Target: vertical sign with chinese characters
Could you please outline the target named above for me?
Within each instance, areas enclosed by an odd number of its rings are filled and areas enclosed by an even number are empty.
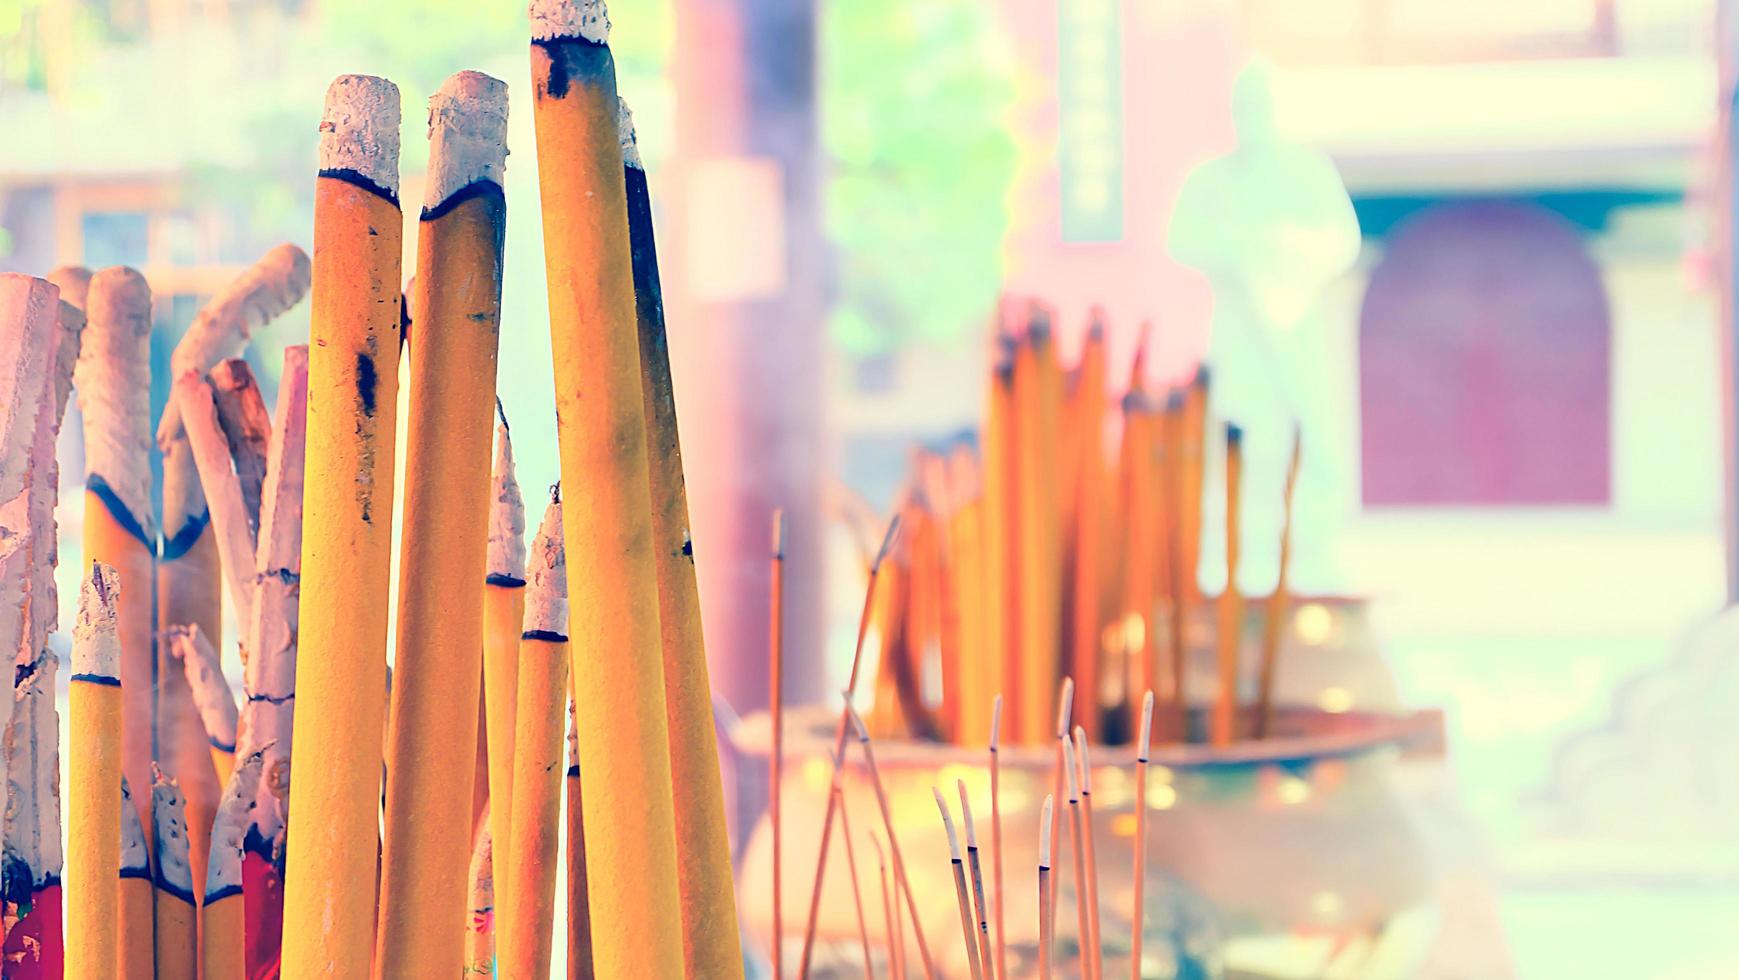
[[[1123,137],[1121,40],[1122,0],[1058,0],[1059,29],[1057,59],[1060,219],[1063,242],[1116,242],[1123,237]]]

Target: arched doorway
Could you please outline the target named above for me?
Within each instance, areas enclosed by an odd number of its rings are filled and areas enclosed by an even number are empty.
[[[1371,277],[1360,317],[1360,361],[1363,501],[1367,507],[1436,505],[1459,506],[1604,505],[1610,498],[1610,320],[1601,277],[1574,227],[1534,203],[1473,202],[1433,205],[1400,225]]]

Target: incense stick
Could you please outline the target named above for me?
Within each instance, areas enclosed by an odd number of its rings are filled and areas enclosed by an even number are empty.
[[[856,868],[848,812],[843,796],[843,786],[832,791],[841,798],[838,805],[842,841],[845,847],[848,865],[848,874],[852,890],[864,961],[866,980],[873,980],[874,976],[872,957],[858,874]]]
[[[1289,605],[1288,581],[1292,547],[1292,529],[1294,497],[1301,457],[1301,433],[1295,428],[1283,496],[1283,510],[1278,571],[1275,588],[1270,597],[1264,628],[1258,682],[1258,692],[1254,715],[1254,738],[1267,738],[1271,730],[1276,667]]]
[[[1066,748],[1069,737],[1069,727],[1073,698],[1073,678],[1064,677],[1059,691],[1056,710],[1055,751],[1053,766],[1053,795],[1060,799],[1064,799],[1067,780],[1065,774],[1066,764]],[[1053,854],[1058,853],[1062,820],[1053,823],[1050,843]],[[1050,913],[1054,916],[1060,888],[1052,891]]]
[[[962,937],[970,972],[974,980],[983,980],[983,968],[979,956],[975,931],[972,924],[972,911],[960,845],[946,801],[939,788],[932,786],[933,795],[941,813],[950,852],[951,872],[954,879]]]
[[[66,866],[67,930],[79,940],[66,947],[66,977],[70,980],[106,980],[114,974],[119,949],[117,880],[120,854],[113,842],[120,840],[121,708],[117,606],[121,584],[115,569],[97,562],[83,579],[73,634],[72,673],[69,689],[69,738],[68,849]]]
[[[214,766],[227,788],[234,767],[239,711],[231,687],[223,674],[220,657],[196,623],[185,627],[172,628],[166,636],[172,657],[180,661],[206,736]]]
[[[891,809],[875,761],[868,731],[848,699],[846,703],[846,711],[858,737],[882,818],[883,826],[894,865],[896,879],[905,897],[913,933],[924,968],[926,980],[934,980],[938,976],[923,930],[921,921],[894,829]]]
[[[1051,980],[1054,956],[1054,914],[1050,911],[1054,906],[1051,895],[1054,884],[1051,879],[1051,863],[1052,853],[1049,842],[1053,835],[1053,796],[1047,795],[1042,807],[1039,834],[1038,892],[1039,938],[1039,967],[1041,980]]]
[[[219,362],[207,375],[213,390],[219,424],[228,443],[250,528],[250,539],[256,540],[272,429],[271,416],[263,401],[263,395],[245,359],[233,358]]]
[[[979,940],[978,956],[987,977],[996,978],[996,972],[990,942],[984,878],[974,822],[964,779],[956,780],[967,844],[966,849],[974,900],[977,913]]]
[[[467,977],[474,976],[490,977],[493,973],[495,956],[493,842],[490,820],[480,821],[471,855],[469,872],[468,903],[470,914],[466,935],[466,950],[462,974]]]
[[[772,746],[769,764],[769,814],[772,836],[772,941],[770,945],[773,976],[782,980],[783,974],[782,837],[781,803],[783,756],[783,671],[784,649],[783,613],[784,591],[784,543],[785,525],[783,511],[775,508],[772,520],[772,551],[770,567],[769,665],[769,703]]]
[[[885,853],[878,836],[872,833],[871,838],[877,852],[878,869],[883,899],[884,929],[888,952],[890,977],[894,980],[904,980],[904,964],[897,937],[899,926],[899,919],[896,911]]]
[[[1063,741],[1071,834],[1075,869],[1074,873],[1076,893],[1077,933],[1081,975],[1086,980],[1095,978],[1091,948],[1090,896],[1085,849],[1085,833],[1080,804],[1080,792],[1073,742],[1066,738]]]
[[[248,812],[256,798],[267,745],[247,755],[231,772],[212,827],[210,855],[200,916],[202,980],[242,980],[247,977],[243,859],[243,840],[249,824]]]
[[[1218,689],[1214,707],[1212,739],[1216,746],[1228,745],[1237,738],[1238,682],[1239,651],[1242,628],[1242,599],[1237,580],[1239,568],[1241,512],[1242,432],[1238,426],[1228,423],[1225,428],[1225,464],[1224,469],[1226,582],[1217,602],[1217,639]]]
[[[1142,980],[1142,951],[1144,931],[1144,898],[1146,871],[1147,829],[1147,791],[1150,741],[1154,699],[1152,691],[1146,691],[1143,699],[1138,739],[1136,743],[1135,836],[1133,843],[1132,905],[1131,922],[1131,980]]]
[[[1082,826],[1084,833],[1084,863],[1087,888],[1084,899],[1089,911],[1089,941],[1094,978],[1102,978],[1102,938],[1100,924],[1100,904],[1091,789],[1091,762],[1087,738],[1083,727],[1078,725],[1074,728],[1074,752],[1077,768],[1080,793]]]
[[[483,593],[483,679],[488,797],[500,803],[490,808],[491,889],[506,892],[511,850],[509,825],[513,792],[515,704],[517,698],[520,637],[523,631],[526,576],[525,506],[516,476],[510,431],[498,397],[486,572]]]
[[[999,745],[1003,698],[999,692],[993,703],[989,747],[989,764],[991,785],[993,873],[996,920],[996,973],[999,980],[1008,980],[1009,975],[1006,952],[1006,911],[1000,799],[1000,780]]]
[[[154,910],[152,870],[139,808],[132,799],[127,779],[123,773],[120,784],[120,854],[118,876],[118,905],[116,929],[119,952],[116,970],[117,980],[155,980]]]
[[[152,795],[152,810],[154,826],[154,907],[156,973],[158,977],[191,977],[197,974],[196,907],[185,814],[186,798],[173,779],[156,769]]]
[[[392,544],[393,473],[398,387],[402,216],[398,202],[399,94],[392,82],[368,76],[344,75],[329,86],[323,117],[315,207],[307,441],[321,450],[307,456],[302,571],[307,593],[300,609],[300,634],[307,649],[295,662],[299,753],[318,764],[292,767],[289,838],[284,883],[283,975],[361,980],[369,975],[374,947],[375,896],[365,884],[376,876],[382,745],[385,732],[385,657]],[[453,898],[453,915],[461,914],[463,898]],[[459,961],[456,950],[444,970]]]

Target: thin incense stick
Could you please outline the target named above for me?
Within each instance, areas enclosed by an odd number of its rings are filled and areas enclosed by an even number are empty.
[[[69,741],[68,846],[66,866],[67,930],[79,940],[66,946],[66,977],[70,980],[106,980],[114,975],[119,948],[117,879],[121,854],[113,842],[120,840],[121,716],[117,606],[121,585],[114,569],[98,562],[83,579],[73,634],[72,673],[69,685]]]
[[[1000,799],[1000,780],[999,745],[1003,698],[999,692],[993,702],[989,747],[989,764],[991,788],[992,816],[993,887],[996,913],[996,974],[1000,980],[1006,980],[1009,976],[1006,951],[1006,911]]]
[[[975,932],[972,922],[972,911],[960,844],[946,800],[939,788],[932,786],[932,792],[941,814],[950,851],[951,872],[954,879],[962,938],[971,975],[974,980],[983,980],[983,968],[979,955]]]
[[[769,767],[769,813],[772,835],[772,941],[770,945],[773,977],[783,979],[782,833],[781,804],[783,760],[783,715],[782,706],[784,645],[783,614],[784,590],[784,544],[785,524],[782,510],[775,509],[772,520],[772,552],[770,568],[769,663],[769,699],[772,746]]]
[[[114,974],[119,980],[155,980],[154,908],[152,872],[145,834],[137,805],[132,801],[127,779],[123,774],[120,784],[120,855],[118,877],[118,905],[116,929],[119,952]]]
[[[1051,865],[1052,853],[1049,842],[1052,838],[1054,797],[1047,795],[1042,807],[1039,831],[1038,890],[1039,939],[1039,973],[1041,980],[1051,980],[1054,957],[1054,916],[1051,895],[1054,884],[1051,879]]]
[[[904,980],[904,965],[897,938],[899,919],[896,912],[885,852],[878,836],[872,833],[871,839],[877,851],[878,873],[882,891],[884,922],[884,931],[888,952],[890,977],[894,980]]]
[[[264,746],[245,757],[231,772],[212,827],[211,848],[200,915],[201,960],[204,980],[243,980],[247,977],[243,864],[243,840],[249,824],[248,811],[256,799],[265,756]]]
[[[562,472],[569,475],[564,521],[572,594],[572,677],[587,704],[577,715],[587,834],[610,845],[587,851],[594,966],[601,976],[679,976],[685,957],[657,568],[641,359],[638,348],[631,246],[623,176],[616,75],[602,0],[536,0],[531,4],[533,111],[536,132]]]
[[[507,877],[508,891],[498,893],[498,907],[507,911],[501,935],[501,976],[515,980],[547,979],[553,942],[553,904],[556,862],[560,841],[559,813],[562,787],[563,714],[567,699],[569,662],[567,565],[563,543],[563,512],[559,486],[553,492],[530,553],[516,715],[514,794],[511,804],[512,867]]]
[[[860,882],[856,867],[849,820],[849,812],[843,797],[843,786],[832,791],[841,797],[838,806],[842,840],[847,857],[848,871],[859,929],[865,968],[865,975],[868,980],[873,980],[874,974],[872,955],[861,893]]]
[[[1225,465],[1224,472],[1226,581],[1217,602],[1218,686],[1214,709],[1212,737],[1215,745],[1228,745],[1237,738],[1238,664],[1242,622],[1242,598],[1238,584],[1240,545],[1240,495],[1242,464],[1241,429],[1229,423],[1225,428]]]
[[[575,716],[576,706],[570,696],[568,707],[567,750],[569,763],[565,779],[567,820],[566,855],[568,902],[567,943],[568,980],[591,980],[594,976],[585,847],[583,789],[579,765]]]
[[[492,891],[507,892],[511,850],[509,825],[513,792],[515,704],[517,698],[520,638],[524,620],[526,557],[524,501],[516,478],[510,431],[498,398],[485,583],[483,593],[483,677],[488,798],[500,802],[489,810]]]
[[[964,781],[957,778],[957,788],[967,842],[966,851],[978,924],[979,957],[985,976],[993,978],[997,976],[990,943],[987,906],[983,872],[975,825]]]
[[[1055,751],[1053,767],[1053,796],[1064,800],[1067,781],[1065,774],[1066,764],[1066,747],[1068,743],[1074,685],[1071,677],[1065,677],[1062,682],[1056,708]],[[1052,824],[1052,834],[1049,844],[1054,854],[1058,853],[1062,819]],[[1060,889],[1054,889],[1051,895],[1051,913],[1054,917]]]
[[[1264,626],[1259,674],[1257,703],[1254,714],[1254,738],[1268,738],[1272,725],[1274,682],[1280,646],[1290,601],[1288,586],[1292,546],[1292,530],[1294,495],[1300,465],[1301,437],[1299,430],[1295,428],[1284,491],[1279,563],[1276,584],[1270,599]]]
[[[900,521],[897,515],[889,523],[878,552],[869,567],[863,604],[846,689],[846,703],[842,708],[837,728],[835,749],[833,754],[834,768],[831,785],[838,786],[841,778],[849,723],[850,700],[855,694],[861,668],[863,648],[876,607],[879,577],[899,532]],[[830,792],[828,805],[824,816],[798,972],[798,978],[807,978],[813,950],[830,841],[837,808],[836,798]]]
[[[1091,790],[1091,757],[1084,727],[1077,725],[1074,730],[1074,744],[1080,794],[1087,888],[1084,898],[1089,910],[1089,939],[1094,978],[1102,977],[1102,938],[1100,922],[1100,903]]]
[[[374,961],[406,976],[436,976],[462,960],[467,865],[454,856],[468,854],[474,834],[472,809],[452,806],[453,799],[471,800],[477,779],[475,750],[482,679],[483,597],[474,577],[487,560],[491,447],[506,205],[502,190],[508,108],[506,84],[480,72],[462,71],[450,76],[429,100],[429,173],[418,231],[415,342],[410,345],[395,666],[388,731],[380,910]],[[558,705],[553,739],[560,742]],[[453,743],[473,751],[451,753]]]
[[[83,552],[86,564],[101,561],[115,568],[123,585],[118,610],[123,706],[123,770],[132,784],[151,787],[153,676],[154,565],[155,531],[152,523],[149,406],[149,339],[152,323],[150,290],[142,275],[130,268],[116,267],[98,271],[90,281],[85,329],[74,380],[83,421],[86,491]],[[149,791],[133,802],[141,822],[148,816]]]
[[[196,906],[189,855],[185,812],[186,800],[175,781],[158,770],[153,785],[152,811],[154,824],[154,907],[156,976],[161,977],[191,977],[197,975]]]
[[[685,969],[688,976],[739,977],[743,971],[731,861],[698,589],[689,530],[690,522],[647,177],[638,150],[627,104],[619,102],[621,139],[650,474],[653,530],[656,540],[659,605],[672,781],[675,791],[676,844],[683,920]]]
[[[399,94],[386,79],[345,74],[328,88],[320,142],[320,174],[316,181],[307,442],[321,450],[307,456],[300,634],[307,648],[295,658],[298,754],[318,762],[291,768],[289,836],[284,879],[283,975],[361,980],[369,975],[374,944],[375,897],[365,884],[376,876],[382,747],[385,731],[385,657],[391,558],[403,218],[398,203]],[[453,915],[461,914],[462,898],[454,898]]]
[[[1131,934],[1131,980],[1142,980],[1142,953],[1144,930],[1144,896],[1146,872],[1147,832],[1147,786],[1154,696],[1152,690],[1144,693],[1136,751],[1135,816],[1135,837],[1133,843]]]
[[[1081,974],[1084,980],[1092,980],[1095,976],[1092,967],[1089,886],[1086,865],[1085,836],[1080,805],[1079,785],[1073,743],[1067,737],[1063,741],[1065,756],[1065,767],[1074,862],[1079,956]]]
[[[892,812],[876,765],[868,731],[855,710],[847,700],[846,710],[857,735],[876,797],[894,866],[896,879],[904,895],[915,941],[918,947],[927,980],[934,980],[938,975],[922,928],[922,924],[893,826]]]

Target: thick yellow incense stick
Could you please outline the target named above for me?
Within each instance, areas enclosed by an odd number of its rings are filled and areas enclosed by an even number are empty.
[[[419,229],[410,371],[395,663],[388,740],[380,911],[375,960],[383,976],[433,977],[461,960],[469,852],[474,830],[470,809],[452,803],[473,798],[476,752],[452,753],[450,745],[476,746],[484,616],[475,577],[487,560],[490,470],[505,213],[501,184],[506,159],[507,85],[478,71],[452,75],[429,100],[430,172]]]
[[[657,575],[671,776],[675,793],[676,848],[681,895],[686,975],[718,978],[740,977],[743,971],[732,870],[699,597],[689,529],[689,517],[649,192],[627,107],[622,104],[620,122],[645,417]]]
[[[1074,478],[1071,499],[1067,500],[1072,544],[1069,607],[1070,620],[1065,629],[1070,674],[1078,679],[1075,717],[1093,737],[1098,735],[1102,678],[1100,667],[1105,565],[1103,533],[1106,528],[1106,470],[1102,440],[1106,394],[1106,358],[1103,323],[1095,316],[1084,345],[1073,394],[1074,410],[1071,421]]]
[[[212,831],[210,856],[201,910],[200,937],[203,980],[243,980],[246,976],[246,905],[243,894],[243,842],[250,821],[248,811],[256,798],[265,755],[263,747],[251,753],[233,770],[218,808]]]
[[[480,822],[470,860],[468,902],[470,916],[466,933],[466,949],[462,977],[491,977],[494,973],[495,954],[493,853],[491,823],[486,819]]]
[[[1225,536],[1226,578],[1224,587],[1217,601],[1217,644],[1218,686],[1213,715],[1212,740],[1215,745],[1228,745],[1237,738],[1238,674],[1243,605],[1238,583],[1240,540],[1240,493],[1242,466],[1241,429],[1228,423],[1225,430]]]
[[[1300,462],[1302,436],[1295,428],[1284,491],[1278,574],[1275,587],[1270,597],[1264,625],[1258,681],[1258,694],[1254,714],[1254,738],[1267,738],[1272,728],[1273,698],[1276,669],[1283,630],[1288,617],[1289,597],[1288,585],[1292,550],[1293,503]]]
[[[186,801],[175,781],[158,771],[155,775],[152,807],[155,834],[153,861],[155,948],[156,975],[160,978],[196,976],[198,959],[196,936],[196,900],[193,889],[186,822]]]
[[[397,203],[398,89],[383,79],[347,74],[329,88],[321,136],[321,171],[316,190],[307,430],[308,455],[305,482],[300,618],[301,651],[296,660],[296,755],[314,762],[293,767],[285,881],[282,971],[285,978],[365,978],[370,973],[375,904],[369,882],[375,875],[384,717],[385,659],[393,497],[394,430],[398,381],[402,217]]]
[[[489,809],[492,890],[497,880],[505,889],[510,849],[509,825],[513,795],[514,710],[517,697],[520,636],[523,630],[525,594],[525,506],[515,474],[510,432],[498,405],[499,422],[497,426],[490,511],[487,569],[483,594],[483,677],[489,797],[501,803]]]
[[[499,929],[500,975],[506,980],[543,980],[548,976],[553,940],[553,902],[560,835],[559,816],[563,786],[563,724],[568,688],[568,633],[567,568],[563,548],[563,516],[559,488],[552,495],[530,552],[524,628],[521,645],[515,739],[514,796],[500,803],[511,806],[512,863],[504,889],[498,889],[497,908],[507,911]]]
[[[940,811],[950,852],[951,871],[955,886],[958,912],[962,937],[970,974],[974,980],[983,980],[984,974],[972,920],[971,904],[960,844],[946,800],[939,788],[932,786],[933,795]]]
[[[1135,820],[1135,837],[1133,845],[1131,936],[1131,980],[1142,980],[1142,951],[1145,922],[1144,895],[1147,870],[1147,786],[1154,696],[1152,691],[1146,691],[1143,699],[1138,739],[1136,743]]]
[[[152,524],[149,407],[149,338],[151,327],[151,296],[143,277],[132,269],[117,267],[99,271],[91,280],[87,303],[87,324],[74,380],[84,425],[86,492],[84,527],[84,558],[86,566],[99,561],[114,567],[123,584],[118,610],[123,708],[123,771],[134,785],[152,786],[153,590],[155,532]],[[134,803],[142,822],[148,817],[149,791]]]
[[[655,534],[649,485],[647,437],[613,61],[607,43],[608,23],[600,0],[536,0],[531,7],[534,104],[562,471],[572,475],[565,497],[564,525],[570,566],[571,624],[574,690],[585,701],[577,716],[581,767],[589,786],[584,796],[594,966],[600,976],[676,977],[683,974],[684,949],[662,649]]]
[[[67,856],[64,894],[67,914],[67,934],[75,939],[65,945],[67,980],[107,980],[114,975],[119,948],[117,879],[119,871],[121,748],[122,733],[117,606],[121,585],[114,569],[98,562],[83,580],[73,634],[72,673],[69,685],[69,772]]]
[[[155,980],[154,893],[150,860],[138,806],[132,801],[127,779],[123,774],[121,779],[120,834],[120,858],[118,876],[118,903],[116,930],[119,951],[115,969],[116,980]]]

